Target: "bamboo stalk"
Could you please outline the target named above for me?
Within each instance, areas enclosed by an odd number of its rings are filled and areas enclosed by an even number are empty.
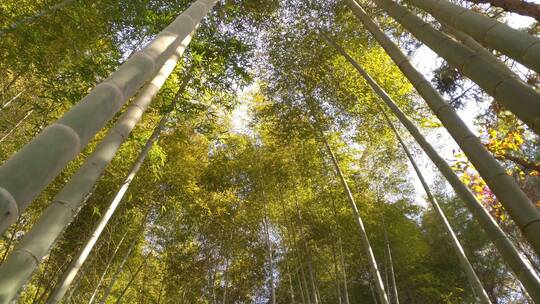
[[[494,19],[444,0],[405,0],[413,5],[429,13],[439,21],[466,33],[479,42],[489,47],[497,50],[505,54],[540,74],[540,38],[534,36],[511,27]]]
[[[540,280],[528,262],[522,257],[506,234],[502,230],[483,206],[459,179],[446,162],[426,140],[414,125],[396,105],[388,95],[355,60],[346,53],[344,49],[339,46],[328,37],[326,37],[328,42],[342,55],[349,61],[368,83],[377,94],[398,118],[437,167],[461,199],[467,206],[499,251],[503,258],[526,288],[532,298],[536,300],[540,300]]]
[[[481,282],[464,252],[463,248],[451,226],[447,218],[436,199],[432,194],[430,189],[424,177],[412,155],[395,127],[383,109],[381,107],[381,111],[387,123],[392,130],[406,155],[423,187],[429,201],[443,226],[446,233],[449,237],[453,248],[457,255],[462,268],[465,273],[476,299],[480,303],[491,304],[491,301]]]
[[[375,4],[384,10],[419,40],[428,46],[451,65],[480,86],[485,92],[493,97],[519,118],[535,132],[540,135],[540,93],[523,81],[512,72],[508,70],[500,69],[499,65],[493,64],[480,53],[461,44],[442,32],[434,28],[407,9],[391,0],[374,0]],[[454,22],[444,22],[449,25],[460,30]],[[540,49],[540,43],[535,45]],[[535,52],[540,56],[540,51]]]
[[[58,120],[46,128],[0,167],[0,234],[4,231],[33,200],[63,169],[88,143],[140,88],[159,71],[165,62],[180,48],[185,49],[188,38],[202,19],[215,4],[218,0],[198,0],[193,4],[165,29],[149,44],[130,58],[105,80],[93,89],[89,94],[73,107]],[[0,299],[5,298],[4,293],[10,293],[11,288],[0,288]]]
[[[0,302],[9,301],[26,282],[48,251],[65,228],[72,220],[88,198],[95,184],[122,144],[141,117],[176,66],[184,47],[180,47],[163,66],[160,71],[119,118],[117,122],[88,158],[83,165],[71,179],[55,197],[52,204],[48,206],[30,232],[26,234],[22,241],[15,250],[0,267]],[[184,43],[188,43],[191,38],[190,34]]]

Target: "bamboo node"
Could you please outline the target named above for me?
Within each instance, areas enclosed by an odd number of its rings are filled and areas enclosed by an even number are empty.
[[[39,265],[40,261],[40,259],[33,253],[29,250],[25,248],[18,248],[13,251],[14,252],[19,252],[28,254],[34,261],[36,264],[36,266]]]
[[[532,43],[526,48],[524,52],[521,56],[521,58],[526,59],[529,53],[529,52],[531,49],[532,48],[538,44],[540,44],[540,40],[538,40]]]

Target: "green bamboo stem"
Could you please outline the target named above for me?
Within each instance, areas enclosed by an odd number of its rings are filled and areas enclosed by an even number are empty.
[[[538,21],[540,21],[540,4],[524,0],[465,0],[477,4],[484,4],[488,3],[492,6],[499,7],[508,12],[512,12],[518,14],[534,18]]]
[[[497,50],[540,74],[540,38],[534,36],[522,31],[513,28],[492,18],[454,4],[445,0],[404,0],[429,13],[439,21],[466,33],[479,42],[489,47]]]
[[[466,255],[461,244],[458,239],[441,207],[433,195],[424,177],[412,155],[392,122],[381,107],[381,110],[390,128],[391,128],[407,157],[423,187],[429,201],[432,207],[442,224],[445,231],[450,238],[451,244],[458,257],[458,259],[466,275],[477,302],[487,304],[491,303],[489,297]]]
[[[446,162],[427,141],[415,126],[396,105],[387,93],[365,72],[363,68],[338,45],[326,36],[328,42],[343,56],[347,59],[350,64],[356,69],[403,124],[453,188],[456,193],[467,206],[486,233],[490,238],[506,262],[514,272],[518,279],[522,282],[530,296],[536,301],[540,303],[540,280],[531,266],[521,255],[511,241],[501,229],[488,212],[463,183]]]
[[[120,110],[127,100],[131,98],[142,85],[155,75],[171,55],[175,53],[179,46],[186,47],[182,44],[207,13],[218,0],[198,0],[185,11],[173,22],[167,27],[148,45],[129,59],[104,81],[93,89],[90,93],[54,123],[46,128],[0,167],[0,234],[13,223],[32,201],[63,169],[87,144],[114,115]]]
[[[52,204],[47,207],[38,221],[24,238],[19,245],[0,267],[0,304],[14,297],[16,293],[25,283],[60,235],[73,219],[88,197],[91,190],[137,122],[141,119],[142,115],[174,69],[185,47],[180,47],[163,66],[160,71],[119,118],[117,122],[88,158],[83,165],[71,179],[55,197]],[[189,43],[191,36],[190,34],[183,43]]]
[[[476,51],[463,45],[425,22],[407,9],[391,0],[373,0],[375,4],[384,10],[419,40],[427,45],[452,66],[476,83],[488,94],[500,102],[532,129],[535,133],[540,134],[540,93],[517,77],[513,72],[502,70]],[[455,24],[451,22],[446,23],[455,28]]]
[[[24,117],[17,122],[16,125],[11,128],[5,135],[0,138],[0,143],[1,143],[9,137],[12,133],[16,131],[21,124],[32,114],[34,110],[31,110],[27,112]]]
[[[324,134],[321,134],[325,146],[329,154],[337,175],[345,191],[354,215],[355,220],[360,231],[360,235],[363,243],[365,252],[367,255],[368,262],[372,276],[376,286],[380,302],[384,304],[389,304],[388,298],[384,286],[373,251],[370,244],[368,236],[358,209],[356,203],[339,165],[339,164]]]
[[[106,275],[112,264],[121,246],[127,235],[128,231],[126,231],[116,246],[112,254],[109,258],[105,267],[98,281],[90,298],[88,302],[88,304],[92,304],[94,301],[104,280]]]
[[[131,256],[135,248],[139,238],[136,235],[131,242],[129,247],[127,251],[124,255],[120,263],[116,269],[103,294],[99,302],[101,304],[105,304],[113,288],[121,274],[127,262]]]
[[[513,178],[507,175],[505,170],[493,156],[486,149],[478,137],[474,135],[453,109],[433,87],[427,79],[415,69],[408,59],[401,51],[380,29],[367,15],[355,1],[348,0],[348,4],[357,18],[361,21],[372,34],[413,85],[442,123],[480,174],[514,220],[518,225],[525,236],[533,246],[536,253],[540,255],[540,213],[537,208],[519,187]],[[490,60],[490,54],[481,52],[481,56]],[[478,45],[469,44],[474,48],[482,48]],[[466,36],[457,34],[462,39],[466,39]],[[517,95],[515,100],[520,101]],[[504,69],[499,66],[499,70]]]

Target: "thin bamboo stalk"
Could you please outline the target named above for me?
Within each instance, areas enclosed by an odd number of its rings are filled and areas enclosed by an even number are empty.
[[[33,112],[35,110],[31,110],[27,112],[24,117],[17,122],[15,126],[10,129],[4,136],[0,138],[0,143],[1,143],[15,131]]]
[[[387,227],[384,214],[381,214],[381,220],[383,227],[383,233],[385,245],[385,250],[388,261],[388,271],[389,275],[390,283],[387,282],[388,290],[389,294],[389,303],[395,302],[395,304],[399,304],[399,297],[397,288],[396,279],[394,268],[394,266],[388,233]],[[384,206],[384,204],[381,200],[381,206]]]
[[[93,293],[90,298],[88,302],[88,304],[92,304],[96,297],[108,271],[112,265],[112,263],[114,260],[120,248],[128,233],[128,231],[126,231],[116,246],[115,249],[112,254],[109,258],[107,262],[106,266],[101,275],[96,285]]]
[[[387,123],[394,133],[421,183],[432,207],[442,224],[445,231],[449,237],[453,248],[457,255],[462,268],[465,273],[476,299],[479,303],[490,304],[491,301],[481,282],[466,255],[461,244],[458,239],[441,207],[433,195],[424,177],[412,155],[400,135],[398,131],[382,108],[380,108]]]
[[[105,304],[107,299],[109,296],[115,284],[123,270],[132,253],[135,248],[136,245],[139,238],[135,235],[127,251],[108,284],[100,300],[100,304]]]

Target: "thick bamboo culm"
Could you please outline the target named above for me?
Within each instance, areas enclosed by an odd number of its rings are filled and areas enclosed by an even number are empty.
[[[218,0],[198,0],[193,4],[159,34],[151,43],[135,54],[58,120],[46,128],[0,167],[0,234],[8,228],[34,199],[88,143],[137,91],[146,82],[152,78],[183,41],[188,37],[206,14]]]
[[[399,23],[420,41],[424,43],[445,60],[453,67],[457,69],[464,75],[480,86],[485,92],[493,97],[530,127],[535,133],[540,134],[540,93],[523,81],[512,72],[506,69],[501,69],[498,65],[494,64],[476,51],[463,45],[444,33],[436,29],[409,10],[391,0],[373,0],[374,3]],[[455,26],[454,22],[446,22],[451,26]]]
[[[38,221],[6,260],[0,267],[0,303],[15,296],[17,291],[23,286],[57,239],[73,219],[84,202],[91,190],[137,122],[141,119],[142,115],[174,69],[177,63],[191,39],[191,35],[187,35],[182,44],[163,66],[155,77],[142,91],[139,95],[121,116],[116,123],[77,172],[55,197],[52,204],[48,206]]]
[[[333,46],[362,76],[397,117],[436,166],[463,202],[464,202],[480,225],[494,244],[505,261],[514,272],[517,277],[522,283],[529,295],[536,301],[540,301],[540,280],[531,266],[521,255],[512,242],[499,226],[494,220],[489,213],[461,181],[446,162],[426,140],[416,127],[396,105],[390,97],[369,75],[365,70],[336,43],[328,37],[326,37],[329,44]]]
[[[540,255],[540,213],[538,209],[519,187],[513,178],[507,175],[506,171],[486,149],[478,137],[473,134],[453,109],[431,85],[427,79],[412,66],[408,59],[390,39],[376,26],[355,1],[349,0],[348,3],[353,12],[372,34],[413,85],[458,144],[511,216],[535,250]],[[488,54],[480,54],[485,63],[490,61]],[[517,96],[515,102],[521,102]],[[530,113],[536,110],[531,108]]]
[[[490,48],[497,50],[540,74],[540,38],[534,36],[522,31],[514,29],[507,25],[494,19],[452,3],[446,0],[404,0],[407,2],[429,13],[439,21],[447,24],[461,31],[466,33],[482,44]]]
[[[95,229],[90,238],[74,260],[70,264],[68,268],[65,272],[60,282],[47,300],[47,304],[52,304],[60,302],[70,287],[77,274],[89,255],[98,239],[119,205],[128,189],[145,160],[153,145],[159,138],[163,129],[170,118],[170,114],[174,109],[189,82],[191,78],[190,72],[185,76],[172,103],[169,107],[168,113],[164,114],[162,118],[155,128],[152,134],[148,139],[145,145],[134,162],[126,178]]]

